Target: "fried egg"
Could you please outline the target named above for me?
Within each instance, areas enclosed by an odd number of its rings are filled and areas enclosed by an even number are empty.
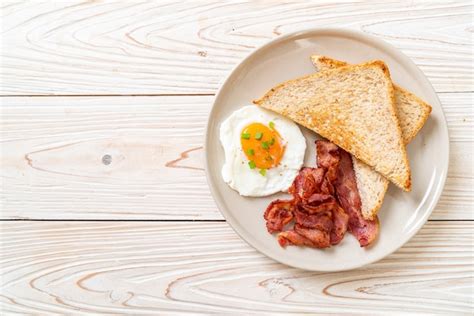
[[[295,123],[277,114],[253,105],[248,105],[231,114],[220,126],[220,141],[225,153],[225,161],[222,171],[223,180],[233,189],[243,196],[265,196],[282,191],[287,191],[303,164],[306,146],[306,141],[299,128]]]

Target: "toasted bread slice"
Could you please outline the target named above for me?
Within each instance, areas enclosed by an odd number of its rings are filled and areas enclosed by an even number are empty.
[[[388,188],[389,181],[379,173],[373,170],[374,169],[356,158],[352,156],[353,167],[355,173],[357,186],[361,200],[361,212],[364,218],[368,220],[373,220],[377,214],[382,205],[385,194]]]
[[[358,187],[362,202],[362,213],[365,219],[372,220],[378,212],[382,204],[389,182],[384,177],[361,161],[353,157],[353,164]],[[395,106],[396,106],[403,137],[406,145],[412,140],[425,123],[431,111],[431,107],[416,96],[402,88],[394,84],[395,98]],[[349,65],[345,62],[323,56],[313,55],[311,58],[312,63],[318,71],[340,67]]]
[[[406,145],[412,140],[423,126],[427,119],[431,111],[431,106],[426,103],[415,95],[393,83],[395,96],[395,105],[404,141]],[[312,55],[311,60],[317,71],[323,71],[328,69],[332,69],[349,65],[348,63],[323,56],[316,55]]]
[[[410,169],[395,108],[395,102],[394,91],[387,66],[381,61],[373,61],[358,65],[350,65],[328,70],[281,83],[269,91],[260,99],[253,102],[258,105],[281,114],[310,129],[333,142],[370,166],[401,188],[407,191],[411,189]]]

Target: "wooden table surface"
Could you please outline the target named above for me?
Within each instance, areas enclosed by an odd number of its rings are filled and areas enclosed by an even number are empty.
[[[473,8],[471,1],[426,1],[342,3],[300,1],[280,4],[261,1],[241,2],[99,2],[2,2],[0,86],[1,211],[0,232],[0,310],[3,314],[68,314],[97,313],[147,315],[201,313],[235,314],[342,313],[382,314],[419,313],[473,314],[474,219]],[[445,190],[429,221],[406,246],[377,263],[352,271],[337,273],[306,272],[281,265],[255,251],[236,235],[216,208],[207,186],[203,169],[203,133],[214,94],[223,78],[249,51],[277,36],[305,27],[346,27],[374,35],[398,47],[419,66],[435,87],[447,116],[451,146],[450,167]]]

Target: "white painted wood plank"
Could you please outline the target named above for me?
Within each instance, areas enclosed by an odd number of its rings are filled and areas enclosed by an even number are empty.
[[[353,271],[334,273],[307,272],[283,266],[265,257],[246,244],[224,223],[208,223],[76,222],[1,222],[2,250],[0,254],[1,286],[0,303],[4,311],[68,314],[81,312],[143,315],[172,314],[181,312],[206,313],[214,312],[239,314],[252,312],[268,314],[283,313],[340,313],[344,312],[368,314],[380,313],[469,314],[473,307],[473,222],[430,222],[409,242],[394,254],[379,262]]]
[[[1,98],[0,145],[2,156],[0,161],[2,218],[77,219],[222,219],[209,192],[203,169],[202,148],[205,126],[213,98],[205,96],[195,97],[163,97],[25,97]],[[472,94],[468,93],[440,94],[449,122],[451,141],[451,160],[446,189],[431,219],[473,219],[474,197],[474,171],[472,165],[474,159]],[[104,155],[110,155],[111,163],[107,165],[102,162]]]
[[[148,94],[171,93],[214,93],[220,82],[234,66],[254,48],[279,35],[304,28],[319,27],[347,27],[375,35],[391,43],[408,55],[426,74],[438,92],[473,91],[472,52],[472,3],[468,1],[378,1],[347,3],[295,1],[280,4],[260,1],[238,2],[201,1],[190,3],[156,1],[140,2],[120,1],[110,2],[48,1],[44,3],[30,1],[16,3],[2,2],[2,22],[0,62],[0,94]]]

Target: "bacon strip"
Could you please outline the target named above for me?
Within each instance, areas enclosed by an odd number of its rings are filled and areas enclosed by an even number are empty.
[[[307,200],[302,201],[301,206],[304,210],[311,214],[333,210],[337,205],[336,199],[332,195],[317,193],[312,194]]]
[[[327,175],[326,173],[327,178],[331,184],[336,180],[337,176],[337,171],[340,159],[340,154],[339,147],[331,142],[327,141],[318,140],[316,143],[316,151],[317,155],[316,159],[318,167],[327,169]]]
[[[325,248],[330,247],[330,240],[329,233],[327,232],[316,229],[312,229],[306,228],[298,224],[295,224],[294,230],[288,231],[283,232],[278,234],[278,242],[282,247],[286,247],[287,245],[306,246],[316,248]]]
[[[329,141],[316,141],[318,168],[302,168],[289,189],[289,193],[293,196],[293,200],[275,200],[267,208],[264,215],[266,222],[267,230],[271,233],[278,232],[278,242],[283,248],[288,245],[303,246],[318,248],[326,248],[340,243],[348,229],[358,240],[362,248],[368,245],[376,238],[379,228],[379,223],[377,218],[373,221],[365,221],[361,214],[361,201],[357,187],[355,175],[350,154]],[[283,231],[284,227],[294,220],[295,224],[291,230]]]
[[[318,169],[314,168],[304,167],[300,171],[293,182],[292,186],[288,190],[293,196],[296,201],[303,201],[307,199],[314,193],[318,191],[324,179],[325,173],[323,169]]]
[[[341,242],[348,228],[348,225],[349,217],[339,205],[337,205],[337,207],[333,209],[332,213],[333,217],[333,228],[331,232],[330,238],[332,246],[333,245],[335,245]]]
[[[329,232],[333,229],[332,214],[331,212],[323,212],[315,214],[309,214],[303,211],[297,210],[295,212],[295,219],[296,223],[308,228],[313,228]]]
[[[293,200],[275,200],[268,206],[264,214],[264,218],[266,221],[266,226],[269,233],[272,233],[282,231],[285,225],[289,223],[293,218],[293,213],[295,209],[295,205]]]
[[[367,246],[374,241],[378,234],[379,230],[379,222],[377,216],[374,220],[370,221],[364,219],[361,212],[361,201],[357,185],[354,171],[350,154],[340,148],[340,163],[339,163],[337,179],[335,185],[337,197],[341,205],[349,216],[349,230],[358,240],[361,247]]]
[[[325,248],[330,247],[330,233],[326,231],[322,230],[314,229],[307,228],[299,224],[295,224],[294,229],[295,232],[309,240],[310,240],[315,248]]]
[[[288,231],[282,232],[278,234],[278,241],[281,247],[286,247],[287,245],[306,246],[313,247],[313,243],[308,239],[302,236],[293,230]]]

